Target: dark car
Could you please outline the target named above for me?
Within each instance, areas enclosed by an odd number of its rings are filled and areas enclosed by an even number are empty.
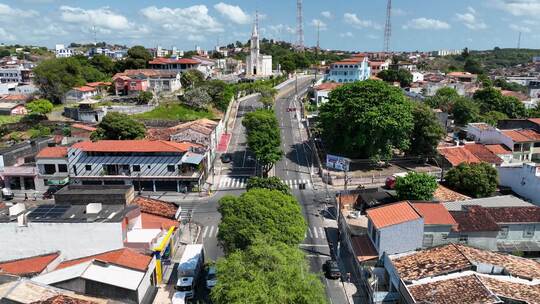
[[[323,266],[325,273],[326,277],[330,279],[338,279],[341,277],[341,273],[339,268],[338,265],[337,261],[333,260],[327,260]]]
[[[223,154],[222,153],[221,158],[222,163],[228,163],[232,161],[232,158],[230,154]]]

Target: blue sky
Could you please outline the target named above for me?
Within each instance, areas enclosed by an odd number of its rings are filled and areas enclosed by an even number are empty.
[[[166,47],[176,46],[180,49],[192,49],[197,45],[207,48],[213,48],[219,39],[221,43],[248,40],[256,10],[261,14],[260,24],[262,36],[295,42],[296,12],[296,0],[243,0],[239,1],[181,0],[153,0],[99,0],[87,1],[49,0],[0,0],[0,43],[10,43],[45,45],[51,47],[58,43],[83,42],[92,42],[94,35],[92,28],[96,29],[97,40],[131,45],[142,44],[148,47],[159,45]],[[521,47],[540,47],[540,0],[394,0],[392,22],[394,28],[390,46],[394,50],[425,50],[469,48],[474,49],[491,49],[496,46],[503,47],[516,47],[519,32],[523,32]],[[333,49],[376,51],[382,49],[386,0],[325,0],[304,0],[304,18],[305,40],[307,45],[314,45],[316,41],[316,23],[321,25],[321,47]]]

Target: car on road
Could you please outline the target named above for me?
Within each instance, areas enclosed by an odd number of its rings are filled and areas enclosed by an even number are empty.
[[[222,163],[229,163],[233,160],[232,159],[231,155],[227,153],[228,154],[223,154],[221,155],[221,159]]]
[[[212,288],[216,285],[217,281],[216,273],[216,269],[215,265],[212,265],[208,267],[207,271],[206,280],[206,284],[207,288],[211,289]]]
[[[341,276],[341,274],[337,261],[333,260],[327,260],[323,266],[323,269],[327,278],[332,279],[339,279]]]
[[[177,282],[175,289],[178,291],[183,293],[186,299],[190,299],[194,297],[194,278],[192,277],[180,277]]]

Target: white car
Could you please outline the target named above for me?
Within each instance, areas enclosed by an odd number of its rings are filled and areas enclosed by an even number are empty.
[[[192,277],[180,277],[177,282],[175,290],[185,293],[185,297],[188,298],[193,298],[194,296],[194,278]]]
[[[213,288],[215,286],[217,282],[216,273],[216,267],[214,266],[209,266],[206,279],[206,284],[209,289]]]
[[[172,304],[185,304],[186,302],[186,292],[175,292],[172,299]]]

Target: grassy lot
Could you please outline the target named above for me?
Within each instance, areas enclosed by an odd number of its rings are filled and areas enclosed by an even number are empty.
[[[180,104],[176,103],[166,103],[160,105],[153,110],[145,113],[139,114],[134,115],[133,117],[138,119],[149,120],[169,120],[190,121],[198,119],[203,118],[213,119],[215,115],[213,113],[206,110],[196,110],[192,109]]]
[[[19,122],[22,118],[23,116],[18,115],[16,116],[0,115],[0,125],[6,124]]]

